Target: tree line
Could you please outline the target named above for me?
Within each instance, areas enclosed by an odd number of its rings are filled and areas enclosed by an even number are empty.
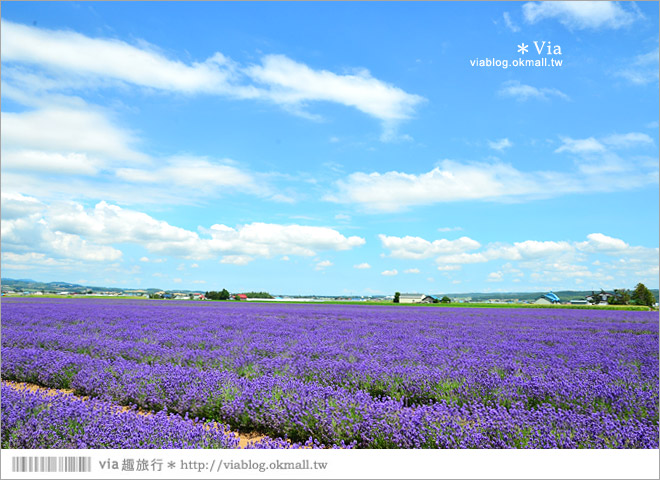
[[[608,297],[607,303],[613,305],[640,305],[652,307],[657,301],[652,292],[642,283],[638,283],[634,290],[632,292],[627,289],[615,289],[612,296]],[[601,296],[599,295],[592,295],[595,299]]]
[[[231,298],[231,294],[225,289],[218,291],[210,291],[205,293],[205,298],[212,300],[228,300]],[[256,292],[250,291],[243,294],[248,298],[261,298],[270,299],[275,298],[267,292]]]

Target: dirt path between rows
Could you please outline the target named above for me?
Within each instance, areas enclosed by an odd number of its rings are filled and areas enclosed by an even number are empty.
[[[19,390],[26,390],[32,392],[41,392],[48,396],[55,396],[63,394],[72,396],[82,401],[88,400],[90,396],[76,396],[73,389],[57,389],[39,386],[39,385],[23,382],[18,382],[2,380],[2,383],[12,388]],[[268,437],[257,432],[249,433],[243,433],[230,431],[227,433],[233,433],[239,437],[239,448],[245,448],[250,444]],[[150,415],[151,412],[137,408],[136,413],[143,415]],[[127,406],[121,406],[121,411],[128,411],[132,409]],[[217,422],[213,424],[217,426]]]

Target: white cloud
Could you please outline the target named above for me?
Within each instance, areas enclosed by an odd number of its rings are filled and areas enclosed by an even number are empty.
[[[637,146],[653,145],[653,139],[647,134],[635,132],[624,134],[612,134],[602,139],[602,142],[614,148],[629,148]]]
[[[515,24],[511,18],[509,12],[504,12],[503,15],[504,20],[505,24],[509,30],[515,33],[516,33],[520,31],[520,27]]]
[[[232,160],[225,160],[221,162],[214,161],[201,157],[175,157],[167,160],[164,166],[160,166],[153,168],[121,168],[116,171],[117,177],[125,181],[135,183],[143,183],[159,185],[174,185],[188,189],[192,189],[202,194],[226,190],[238,190],[256,194],[264,189],[264,185],[259,185],[254,177],[240,168],[231,164]]]
[[[556,153],[567,152],[580,154],[589,153],[596,153],[603,152],[607,149],[599,141],[592,137],[585,139],[579,139],[575,140],[568,137],[561,137],[562,145],[555,150]]]
[[[461,164],[449,161],[443,161],[441,166],[435,168],[429,172],[417,175],[394,171],[383,173],[353,173],[345,179],[337,182],[338,194],[325,196],[326,200],[344,203],[359,204],[369,211],[380,212],[391,212],[403,210],[411,206],[453,201],[485,199],[527,193],[538,190],[529,186],[535,182],[510,166],[503,164]]]
[[[503,96],[515,98],[518,101],[525,101],[532,99],[549,100],[550,97],[556,97],[565,100],[569,100],[569,97],[558,89],[545,87],[541,88],[523,84],[516,80],[512,80],[503,83],[498,93]]]
[[[412,259],[422,259],[431,257],[435,255],[467,251],[475,249],[481,246],[478,242],[467,237],[462,237],[456,240],[439,239],[430,242],[422,238],[409,236],[402,237],[388,236],[380,233],[379,237],[384,248],[390,250],[390,256],[395,258]]]
[[[405,269],[404,273],[409,274],[419,274],[420,272],[420,270],[416,268]]]
[[[13,252],[26,252],[49,255],[56,257],[98,262],[118,260],[122,256],[122,252],[112,247],[95,244],[75,234],[51,228],[43,216],[47,209],[46,205],[33,198],[2,191],[3,216],[5,214],[4,210],[7,206],[10,214],[4,217],[1,222],[3,250]]]
[[[321,101],[337,103],[354,108],[382,122],[384,127],[383,139],[394,136],[397,124],[413,115],[415,109],[424,99],[373,77],[367,70],[362,69],[352,74],[339,74],[326,70],[316,70],[282,55],[267,55],[261,58],[261,65],[243,66],[218,52],[203,61],[189,64],[167,58],[153,46],[141,41],[138,47],[119,40],[91,38],[75,32],[47,30],[2,20],[2,61],[34,65],[45,69],[57,77],[57,81],[39,81],[41,88],[85,80],[89,84],[101,85],[109,81],[166,91],[188,94],[208,94],[226,96],[238,99],[258,99],[270,101],[294,113],[313,118],[319,118],[304,111],[308,103]]]
[[[568,242],[542,241],[527,240],[522,242],[517,242],[512,245],[504,244],[493,244],[483,251],[469,254],[463,253],[452,255],[446,255],[438,257],[436,261],[439,265],[452,264],[461,264],[482,263],[500,259],[515,260],[520,261],[550,256],[574,251],[574,249]]]
[[[440,271],[456,271],[461,269],[461,265],[457,265],[456,264],[452,265],[440,265],[436,268]]]
[[[587,241],[578,243],[575,246],[580,250],[591,252],[621,252],[629,249],[629,245],[621,239],[610,237],[600,233],[594,233],[587,235]]]
[[[328,260],[325,260],[318,262],[315,267],[316,270],[321,270],[328,267],[332,266],[334,264],[330,261]]]
[[[367,212],[376,213],[403,211],[411,207],[447,202],[476,200],[487,201],[507,201],[546,198],[572,193],[582,194],[634,189],[658,183],[657,161],[652,161],[650,157],[621,158],[614,150],[635,147],[653,147],[653,141],[647,134],[633,132],[625,134],[613,134],[600,138],[575,139],[568,137],[561,137],[562,144],[555,149],[555,153],[571,153],[575,155],[575,169],[571,171],[523,171],[500,161],[463,163],[445,159],[429,172],[413,174],[396,171],[367,173],[361,172],[353,173],[335,183],[335,192],[326,195],[322,198],[327,201],[355,205]]]
[[[373,78],[369,72],[363,69],[351,75],[339,75],[326,70],[317,71],[303,64],[294,61],[282,55],[267,55],[262,60],[262,64],[249,67],[246,71],[252,79],[269,87],[268,94],[273,101],[299,109],[308,101],[329,101],[353,107],[384,122],[386,129],[397,123],[410,117],[414,112],[414,108],[423,101],[422,97],[409,94],[398,88]]]
[[[325,250],[331,250],[338,251],[351,249],[364,244],[365,240],[357,236],[345,237],[335,230],[327,227],[315,227],[295,225],[283,225],[260,223],[253,223],[236,229],[223,225],[212,225],[208,231],[212,237],[207,243],[209,251],[235,251],[245,254],[268,257],[279,254],[309,256],[315,255],[316,251]]]
[[[181,283],[182,281],[182,279],[180,278],[173,278],[173,282],[176,283]]]
[[[457,231],[461,231],[463,230],[462,227],[441,227],[436,230],[439,232],[446,232]]]
[[[140,258],[141,263],[142,262],[146,262],[145,263],[150,261],[148,257],[144,256]]]
[[[132,134],[114,125],[103,113],[88,106],[78,108],[55,106],[18,113],[10,112],[2,112],[2,142],[3,156],[9,152],[18,155],[34,164],[47,165],[50,170],[59,169],[66,173],[77,167],[81,168],[83,174],[94,174],[103,163],[122,161],[129,162],[146,162],[147,156],[135,150],[130,146],[137,142]]]
[[[395,269],[391,269],[393,270],[386,270],[382,272],[381,271],[381,275],[386,276],[394,276],[398,275],[398,271]]]
[[[88,158],[85,153],[70,153],[64,154],[30,150],[8,150],[2,154],[3,159],[2,164],[3,169],[27,171],[27,172],[52,173],[82,175],[95,175],[99,170],[100,161]]]
[[[593,137],[582,139],[573,139],[569,137],[560,137],[563,144],[554,151],[557,153],[566,152],[583,155],[586,154],[603,153],[607,151],[606,145],[613,149],[630,148],[638,146],[644,146],[653,145],[653,140],[649,135],[642,133],[633,132],[625,134],[614,134],[604,137],[599,140]]]
[[[490,282],[499,282],[503,280],[503,278],[504,274],[500,271],[496,271],[498,272],[491,272],[488,276],[487,281]]]
[[[605,28],[616,29],[630,25],[641,16],[636,7],[624,8],[619,2],[603,1],[545,1],[541,2],[527,2],[522,7],[524,17],[527,23],[534,24],[545,19],[556,19],[569,29],[594,29]]]
[[[270,257],[276,255],[295,255],[312,256],[318,251],[338,251],[347,250],[363,245],[366,240],[356,236],[346,237],[334,229],[323,227],[254,223],[234,228],[219,224],[213,225],[208,229],[199,228],[206,236],[202,237],[196,232],[187,230],[156,219],[144,213],[101,202],[92,209],[86,209],[81,205],[73,202],[43,206],[31,198],[3,193],[3,204],[6,198],[16,218],[2,220],[3,248],[10,247],[19,251],[35,246],[49,245],[62,255],[93,260],[112,260],[121,257],[121,252],[107,245],[124,243],[141,245],[150,252],[189,258],[210,258],[222,254],[224,262],[244,264],[249,257]]]
[[[502,139],[495,141],[489,141],[488,143],[490,148],[501,152],[502,151],[513,146],[513,143],[507,138],[502,138]]]
[[[354,265],[353,268],[358,269],[370,269],[371,267],[368,263],[364,262],[366,263],[362,263]]]
[[[254,260],[254,258],[246,255],[224,255],[220,261],[220,263],[227,264],[241,265],[245,265]]]
[[[28,217],[34,214],[38,214],[45,209],[45,204],[33,197],[22,195],[18,193],[10,192],[3,190],[1,195],[2,217],[3,220],[10,220],[24,217]]]
[[[190,265],[190,268],[199,268],[199,265],[196,263],[194,263]]]
[[[61,74],[69,71],[79,77],[84,75],[112,79],[145,87],[189,93],[203,92],[212,93],[229,93],[230,89],[229,83],[234,69],[232,62],[219,53],[200,63],[194,63],[190,66],[178,61],[169,60],[150,46],[139,48],[118,40],[102,39],[94,39],[72,31],[57,31],[36,28],[2,20],[2,60],[41,65]],[[242,92],[244,96],[250,96],[250,90]]]

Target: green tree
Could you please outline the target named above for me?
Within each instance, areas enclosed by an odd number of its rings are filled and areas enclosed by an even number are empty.
[[[400,292],[395,292],[394,299],[393,298],[393,303],[399,303],[400,301]]]
[[[654,296],[650,290],[642,283],[638,283],[631,296],[631,301],[633,304],[640,305],[652,306],[655,304],[656,300]]]
[[[608,298],[608,304],[615,305],[626,305],[630,302],[631,298],[629,290],[625,289],[615,289],[613,295]]]
[[[451,299],[447,296],[443,296],[441,300],[440,299],[441,303],[451,303]]]
[[[230,293],[225,289],[223,289],[220,293],[219,291],[218,298],[220,300],[229,300],[230,298]]]

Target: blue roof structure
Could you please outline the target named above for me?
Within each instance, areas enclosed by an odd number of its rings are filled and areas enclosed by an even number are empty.
[[[558,303],[560,302],[560,298],[555,294],[552,292],[551,292],[544,294],[543,297],[549,300],[553,303]]]

